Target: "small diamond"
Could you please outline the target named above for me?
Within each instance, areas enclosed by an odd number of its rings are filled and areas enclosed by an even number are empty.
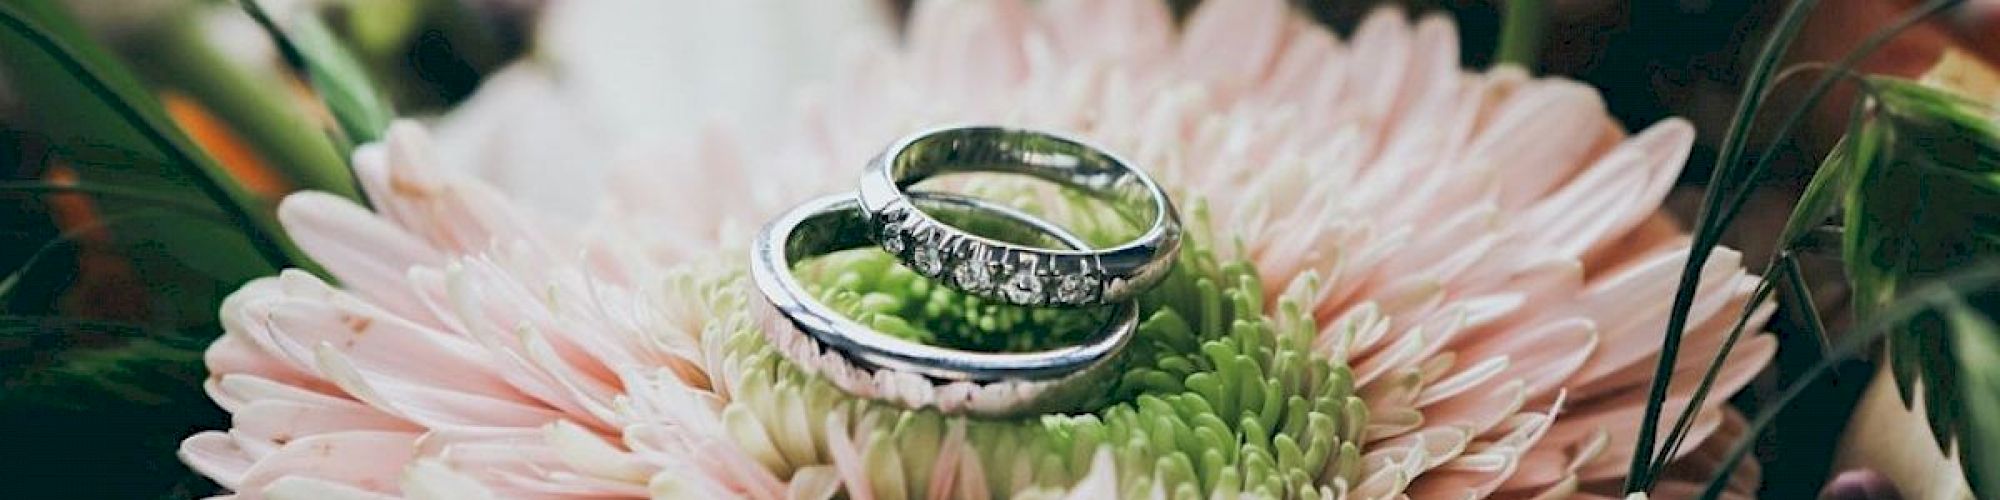
[[[1043,281],[1030,269],[1024,269],[1007,280],[1002,291],[1009,301],[1019,304],[1028,305],[1040,304],[1043,300]]]
[[[933,277],[939,275],[944,265],[941,253],[936,246],[926,245],[918,248],[914,254],[912,261],[913,266],[921,275]]]
[[[901,233],[902,225],[895,222],[891,222],[884,225],[880,233],[881,243],[885,250],[892,254],[901,254],[907,246],[907,244]]]
[[[960,288],[970,292],[982,292],[990,289],[994,286],[992,273],[988,263],[977,259],[973,259],[962,263],[953,271],[953,277]]]
[[[906,208],[901,206],[892,206],[880,212],[880,217],[884,222],[891,223],[901,222],[908,218],[908,213]]]
[[[1095,299],[1097,281],[1094,276],[1086,273],[1064,275],[1059,278],[1054,294],[1054,300],[1059,303],[1074,304],[1083,304]]]

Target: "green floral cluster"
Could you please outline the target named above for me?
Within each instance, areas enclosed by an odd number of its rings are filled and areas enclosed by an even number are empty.
[[[779,358],[753,324],[724,314],[725,358],[737,373],[731,386],[740,388],[724,413],[733,438],[750,449],[771,449],[769,464],[782,478],[808,465],[830,463],[824,430],[812,424],[830,418],[853,422],[870,484],[876,498],[925,498],[940,449],[953,425],[963,425],[970,456],[979,459],[990,494],[1001,498],[1063,489],[1083,478],[1098,450],[1111,450],[1121,495],[1131,497],[1162,491],[1172,498],[1206,498],[1215,493],[1247,493],[1269,498],[1338,496],[1361,479],[1361,440],[1370,414],[1356,394],[1351,370],[1311,351],[1318,329],[1305,302],[1313,287],[1300,287],[1271,301],[1249,262],[1219,260],[1199,205],[1174,273],[1141,299],[1142,324],[1120,361],[1123,370],[1095,412],[997,420],[962,419],[927,410],[909,410],[854,398]],[[876,251],[866,250],[830,256],[801,266],[799,275],[826,303],[885,332],[936,345],[995,350],[1033,349],[1069,341],[1102,327],[1103,312],[1086,309],[1030,310],[986,303],[928,282]],[[1102,240],[1118,218],[1056,215],[1088,240]]]
[[[1016,306],[978,298],[929,280],[894,261],[889,254],[873,249],[861,249],[827,255],[802,264],[795,271],[809,290],[820,301],[873,329],[904,339],[953,348],[990,352],[1033,351],[1080,343],[1099,332],[1109,318],[1109,308],[1061,309]]]

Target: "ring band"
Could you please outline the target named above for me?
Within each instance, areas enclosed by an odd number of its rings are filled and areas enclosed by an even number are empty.
[[[920,274],[976,296],[1022,306],[1077,306],[1122,302],[1153,286],[1169,272],[1179,249],[1182,230],[1177,213],[1165,191],[1142,172],[1106,152],[1074,140],[1036,131],[991,127],[943,128],[913,135],[899,141],[872,161],[861,181],[858,197],[870,216],[867,232],[883,249]],[[1151,226],[1134,240],[1102,250],[1037,248],[985,238],[943,222],[912,205],[905,188],[932,177],[965,171],[1022,174],[1072,187],[1121,207],[1142,207],[1150,212]]]
[[[914,407],[934,406],[944,411],[999,416],[1074,408],[1109,389],[1101,380],[1112,360],[1130,340],[1137,326],[1137,304],[1129,300],[1117,304],[1105,329],[1082,344],[1031,352],[1005,353],[964,351],[900,339],[862,325],[813,298],[792,273],[792,265],[807,257],[869,245],[869,218],[853,196],[840,194],[802,203],[766,226],[753,246],[750,271],[755,285],[767,300],[764,331],[782,353],[803,369],[825,376],[846,392]],[[1062,229],[1014,209],[974,199],[935,193],[920,193],[911,198],[929,210],[959,210],[1030,229],[1076,248],[1088,248],[1080,239]]]

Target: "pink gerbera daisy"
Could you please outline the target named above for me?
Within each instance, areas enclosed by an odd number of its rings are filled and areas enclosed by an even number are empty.
[[[737,137],[724,132],[633,147],[597,215],[583,224],[554,224],[477,180],[437,168],[422,128],[404,123],[354,158],[373,210],[322,193],[293,194],[279,210],[289,232],[340,284],[295,271],[249,283],[222,306],[226,334],[208,351],[210,395],[234,416],[233,428],[190,436],[181,449],[186,461],[239,496],[453,497],[976,498],[1067,494],[1073,496],[1564,497],[1617,496],[1688,241],[1657,209],[1686,158],[1694,132],[1674,119],[1629,136],[1608,117],[1595,91],[1571,81],[1533,78],[1513,68],[1463,73],[1451,22],[1381,11],[1344,41],[1275,0],[1206,1],[1179,27],[1157,0],[1051,1],[970,0],[919,5],[907,41],[855,49],[841,77],[808,98],[796,120],[777,137]],[[1127,397],[1094,414],[1007,421],[968,420],[874,404],[846,394],[788,364],[762,339],[740,268],[752,230],[788,205],[850,187],[863,162],[896,137],[931,125],[972,121],[1073,132],[1148,168],[1190,208],[1194,226],[1180,284],[1148,322],[1151,342],[1119,390]],[[1717,251],[1704,274],[1667,415],[1677,414],[1755,283],[1730,251]],[[1658,497],[1677,497],[1712,472],[1717,447],[1738,438],[1742,418],[1712,396]],[[1717,385],[1732,394],[1761,369],[1776,343],[1757,334],[1739,343]],[[1737,474],[1739,493],[1755,487],[1755,474]]]

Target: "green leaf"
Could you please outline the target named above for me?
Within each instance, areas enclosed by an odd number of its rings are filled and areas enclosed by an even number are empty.
[[[190,222],[204,222],[208,227],[208,233],[227,233],[216,237],[242,239],[242,234],[228,231],[224,221],[214,214],[190,213],[160,209],[134,214],[117,214],[104,217],[92,223],[66,229],[56,237],[45,243],[28,256],[18,268],[0,280],[0,303],[4,303],[17,290],[24,277],[38,265],[49,252],[63,245],[75,242],[80,236],[102,230],[134,227],[132,223],[149,222],[154,223],[183,224]],[[215,276],[233,276],[243,268],[238,264],[210,271]],[[249,252],[246,244],[236,255],[238,260],[248,259],[255,263],[255,255]],[[198,245],[188,245],[190,249],[207,248],[207,240]],[[149,227],[142,225],[135,227]]]
[[[1764,175],[1781,142],[1774,141],[1743,170],[1739,170],[1751,126],[1771,88],[1770,80],[1785,51],[1817,1],[1803,0],[1792,3],[1760,52],[1721,147],[1696,223],[1689,257],[1684,266],[1672,307],[1632,456],[1625,485],[1626,492],[1643,492],[1651,489],[1657,468],[1650,465],[1666,461],[1653,452],[1660,414],[1665,405],[1681,341],[1701,271],[1725,228],[1730,226],[1754,190],[1754,181]],[[1850,69],[1904,30],[1963,0],[1932,0],[1909,11],[1861,41],[1808,90],[1800,106],[1787,115],[1774,137],[1785,138],[1841,78],[1848,78]],[[1710,363],[1718,366],[1728,357],[1731,345],[1726,344]]]
[[[1664,471],[1694,428],[1696,414],[1703,406],[1724,366],[1723,359],[1727,354],[1718,354],[1708,367],[1690,400],[1676,419],[1673,427],[1663,442],[1663,450],[1653,459],[1648,474],[1656,476]],[[1776,289],[1774,280],[1780,279],[1772,273],[1789,274],[1790,267],[1768,266],[1749,300],[1725,338],[1721,352],[1726,353],[1739,341],[1749,322],[1755,316],[1756,306],[1765,302]]]
[[[2000,330],[1990,318],[1962,303],[1956,303],[1945,312],[1955,341],[1954,354],[1959,371],[1962,406],[1965,425],[1960,457],[1970,486],[1978,497],[1989,498],[2000,493],[2000,445],[2000,413]]]
[[[1956,274],[1971,264],[2000,258],[2000,131],[1986,118],[1989,108],[1907,80],[1878,77],[1868,79],[1876,99],[1877,113],[1864,126],[1860,136],[1848,138],[1864,145],[1875,144],[1876,153],[1855,159],[1854,186],[1847,196],[1843,258],[1852,287],[1857,318],[1868,320],[1916,286]],[[1921,380],[1928,415],[1939,447],[1948,448],[1959,425],[1958,374],[1945,318],[1929,313],[1895,326],[1887,341],[1890,366],[1906,404],[1911,403]],[[2000,311],[2000,297],[1973,296],[1973,307]]]
[[[1830,356],[1825,357],[1810,367],[1771,401],[1763,406],[1751,420],[1744,434],[1723,457],[1701,498],[1705,500],[1719,498],[1727,487],[1730,477],[1759,441],[1758,436],[1774,422],[1778,414],[1817,380],[1831,371],[1833,367],[1863,352],[1876,341],[1890,335],[1897,327],[1920,317],[1963,306],[1966,298],[1982,295],[1992,297],[2000,287],[2000,260],[1965,267],[1958,273],[1911,289],[1903,296],[1882,308],[1876,316],[1842,337]],[[1990,399],[1982,405],[2000,404],[1990,400],[2000,398],[2000,394],[1989,391],[1979,396]],[[1989,373],[1996,364],[1984,364],[1980,373]],[[1982,424],[1990,428],[1991,421]],[[1991,453],[1991,448],[1979,453]]]
[[[0,462],[7,463],[8,496],[19,498],[196,498],[216,494],[219,488],[178,462],[174,451],[190,429],[227,428],[228,416],[203,396],[201,386],[207,375],[201,361],[202,352],[214,337],[214,327],[179,329],[81,319],[0,315],[0,427],[10,430],[4,446],[0,446]]]
[[[1920,394],[1936,445],[1941,449],[1960,448],[1965,456],[1991,457],[2000,443],[1987,436],[1968,435],[1982,414],[1990,419],[1993,400],[2000,397],[1987,386],[1988,367],[1966,365],[1964,360],[1991,340],[1969,340],[1961,330],[1984,325],[1949,309],[1924,311],[1888,320],[1893,305],[1904,302],[1920,287],[1958,277],[1975,264],[2000,260],[2000,126],[1990,120],[1994,109],[1915,82],[1887,77],[1866,78],[1873,111],[1846,139],[1834,174],[1821,174],[1846,185],[1839,194],[1844,204],[1843,261],[1852,290],[1856,319],[1868,322],[1886,321],[1886,357],[1899,393],[1906,405],[1914,406]],[[1951,303],[1962,309],[2000,312],[2000,288],[1960,290]],[[1993,462],[1964,463],[1968,477],[1986,473],[1976,470]]]
[[[1813,230],[1828,220],[1837,210],[1853,182],[1852,175],[1861,168],[1856,165],[1873,158],[1875,142],[1851,138],[1860,132],[1863,120],[1858,117],[1849,123],[1847,138],[1838,142],[1816,171],[1787,219],[1778,241],[1780,248],[1791,248],[1799,246]],[[1859,111],[1863,106],[1854,106]]]
[[[424,20],[425,11],[432,1],[424,0],[350,0],[345,10],[345,21],[342,25],[360,51],[369,54],[387,54],[402,50],[419,31]]]
[[[120,238],[144,249],[158,251],[201,275],[219,282],[226,289],[232,289],[251,279],[272,273],[267,269],[259,269],[257,257],[250,249],[241,232],[211,220],[192,218],[155,209],[136,210],[133,216],[148,218],[149,223],[122,225],[115,232]]]
[[[52,1],[10,0],[0,3],[0,61],[11,75],[35,75],[9,81],[25,102],[64,103],[60,106],[27,106],[31,130],[47,134],[82,178],[92,183],[187,200],[210,200],[248,236],[264,268],[310,264],[284,237],[270,210],[197,148],[167,119],[158,102],[127,71],[94,43]],[[103,200],[106,205],[118,206],[119,200]]]
[[[395,114],[387,99],[377,90],[360,61],[340,42],[320,19],[308,12],[290,12],[283,27],[266,12],[257,0],[241,0],[245,10],[271,34],[288,60],[304,69],[313,87],[340,125],[347,138],[358,143],[371,142],[381,138]]]
[[[49,407],[79,409],[87,408],[88,399],[80,391],[145,404],[165,404],[171,401],[162,396],[162,382],[198,387],[202,379],[201,354],[210,339],[202,335],[185,335],[177,331],[120,322],[51,317],[0,316],[0,338],[31,352],[8,351],[0,354],[4,359],[38,353],[31,362],[9,364],[8,370],[0,371],[0,381],[11,389],[0,395],[0,406],[10,407],[27,404]]]
[[[211,204],[161,196],[149,192],[108,185],[85,183],[62,184],[43,181],[0,181],[0,193],[16,193],[34,195],[85,194],[104,200],[112,200],[173,210],[186,214],[221,218],[225,215]]]
[[[349,166],[347,146],[329,133],[317,110],[309,110],[296,99],[289,76],[229,57],[213,35],[216,16],[210,10],[192,5],[171,10],[169,17],[133,34],[134,42],[125,50],[135,68],[160,86],[182,92],[228,125],[228,131],[243,139],[270,170],[282,174],[294,188],[324,191],[359,200],[357,183]]]

